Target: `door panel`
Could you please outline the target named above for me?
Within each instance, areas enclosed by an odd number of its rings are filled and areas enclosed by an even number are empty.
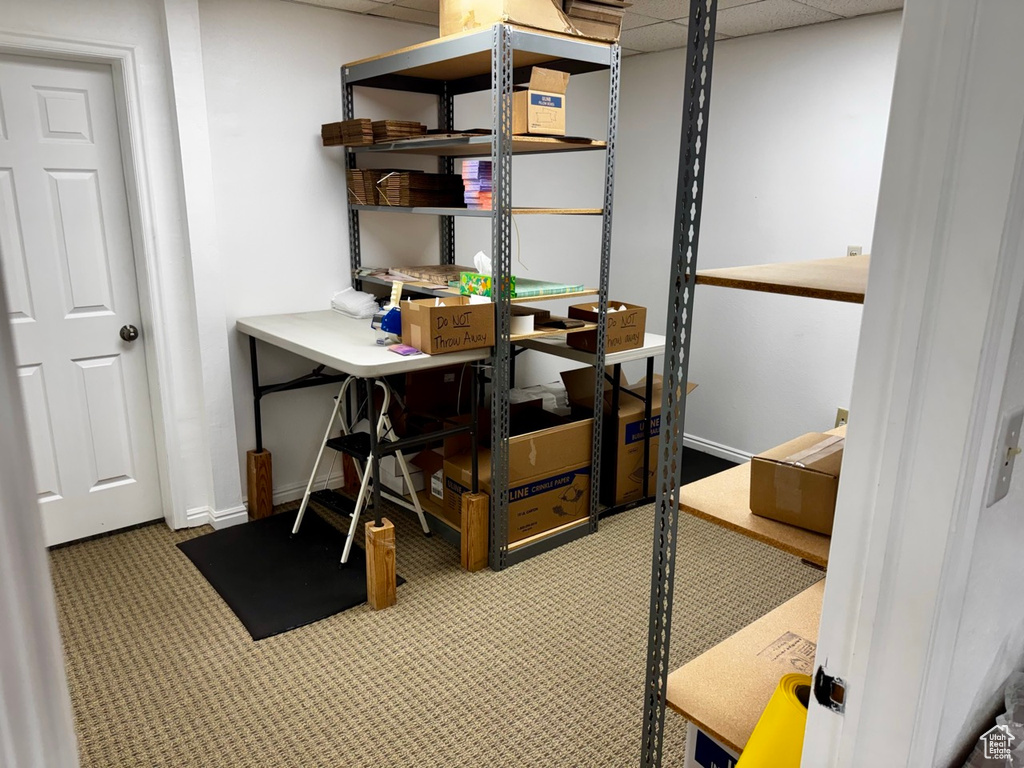
[[[0,140],[0,264],[9,300],[44,530],[49,545],[163,517],[145,361],[145,331],[141,323],[111,70],[106,66],[0,55],[0,100],[4,136]],[[119,329],[127,323],[140,328],[142,336],[132,344],[120,340]]]
[[[11,168],[0,168],[0,266],[6,287],[11,322],[33,320],[31,292],[28,282],[28,272],[26,256],[16,201],[13,174]]]
[[[46,401],[43,369],[41,365],[19,366],[18,373],[21,378],[21,387],[28,425],[36,483],[40,502],[51,501],[61,498],[61,487],[53,432]]]

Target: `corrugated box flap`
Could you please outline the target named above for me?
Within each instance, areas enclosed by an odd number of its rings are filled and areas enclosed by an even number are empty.
[[[569,78],[569,74],[565,72],[561,72],[538,67],[533,67],[530,79],[530,89],[543,92],[562,94],[566,92]]]
[[[832,435],[780,460],[781,462],[805,468],[835,477],[839,477],[845,441],[843,437]]]

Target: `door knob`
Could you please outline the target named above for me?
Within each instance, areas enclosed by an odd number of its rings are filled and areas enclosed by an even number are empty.
[[[120,329],[119,334],[122,340],[127,342],[131,342],[137,339],[139,335],[138,329],[132,325],[125,325]]]

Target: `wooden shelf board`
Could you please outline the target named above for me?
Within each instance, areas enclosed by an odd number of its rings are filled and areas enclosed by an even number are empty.
[[[433,215],[489,218],[493,215],[493,210],[487,210],[451,207],[422,207],[365,205],[351,204],[351,208],[357,211]],[[511,215],[565,215],[580,216],[601,216],[604,210],[598,208],[552,208],[530,207],[517,207],[510,210]]]
[[[680,490],[680,509],[695,516],[790,553],[822,567],[827,567],[830,537],[755,515],[749,510],[750,476],[750,463],[748,462],[684,486]]]
[[[809,588],[670,674],[666,690],[666,701],[669,707],[727,746],[738,752],[744,749],[757,722],[782,676],[796,671],[811,674],[818,635],[825,581],[821,580]]]
[[[750,463],[746,462],[719,473],[683,486],[680,490],[680,509],[702,519],[775,547],[823,568],[827,568],[831,537],[754,515],[749,509],[750,479]],[[825,433],[845,436],[846,426],[829,430]]]
[[[768,264],[697,271],[696,283],[701,284],[855,303],[863,303],[866,290],[870,256],[866,255],[839,258]]]
[[[350,151],[357,153],[391,152],[416,155],[462,157],[489,157],[492,152],[490,134],[453,134],[449,137],[430,136],[365,146],[349,147]],[[606,148],[606,142],[586,139],[567,139],[537,136],[513,136],[512,151],[514,155],[602,150]]]
[[[565,336],[566,334],[596,330],[598,324],[594,323],[588,323],[581,327],[569,329],[550,329],[536,330],[532,332],[523,334],[513,334],[511,337],[511,342],[516,343],[521,341],[554,336]]]
[[[390,74],[433,80],[451,81],[491,73],[491,57],[490,42],[493,28],[487,27],[434,39],[418,44],[345,64],[344,68],[358,70],[365,65],[390,58],[397,65],[389,70]],[[559,60],[558,55],[522,50],[513,50],[513,69],[529,67]],[[608,49],[611,44],[588,39],[508,25],[514,30],[520,30],[532,36],[568,40],[576,44]],[[461,55],[446,57],[440,52],[451,47],[452,42],[476,36],[480,42],[476,49]],[[402,66],[403,61],[425,60],[430,58],[438,59],[416,66]],[[436,49],[439,53],[433,56],[430,49]]]
[[[589,517],[565,524],[509,544],[509,550],[515,550],[520,548],[537,542],[565,531],[584,526],[589,525]]]
[[[552,300],[562,300],[594,295],[598,293],[597,289],[588,289],[579,291],[537,296],[528,296],[513,298],[512,303],[521,304]],[[455,296],[461,295],[457,290],[446,288],[433,288],[431,283],[420,281],[404,281],[404,288],[414,292],[436,297]],[[372,284],[390,287],[392,282],[374,276],[353,274],[353,279],[362,281]],[[558,331],[562,334],[566,331]]]

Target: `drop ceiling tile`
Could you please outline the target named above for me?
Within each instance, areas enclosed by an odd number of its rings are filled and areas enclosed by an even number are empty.
[[[656,24],[623,31],[621,38],[621,42],[624,47],[645,52],[651,52],[683,47],[686,42],[686,27],[672,22],[663,22]]]
[[[842,17],[831,13],[805,5],[795,0],[763,0],[757,2],[725,10],[719,12],[717,22],[717,31],[730,37],[743,36],[834,20]]]
[[[851,17],[868,14],[902,9],[904,4],[903,0],[799,0],[804,4],[845,17]]]
[[[686,14],[686,5],[680,0],[633,0],[633,4],[627,13],[631,12],[661,20],[672,20]]]
[[[719,0],[718,5],[718,10],[721,11],[727,9],[750,4],[754,2],[758,2],[761,0]]]
[[[373,15],[405,21],[438,27],[439,23],[438,13],[420,10],[393,5],[384,5],[376,4],[376,8],[368,12]]]
[[[657,23],[662,20],[656,18],[645,16],[629,10],[624,14],[622,28],[623,30],[632,29]]]
[[[394,4],[403,7],[434,13],[439,13],[439,0],[397,0]]]

